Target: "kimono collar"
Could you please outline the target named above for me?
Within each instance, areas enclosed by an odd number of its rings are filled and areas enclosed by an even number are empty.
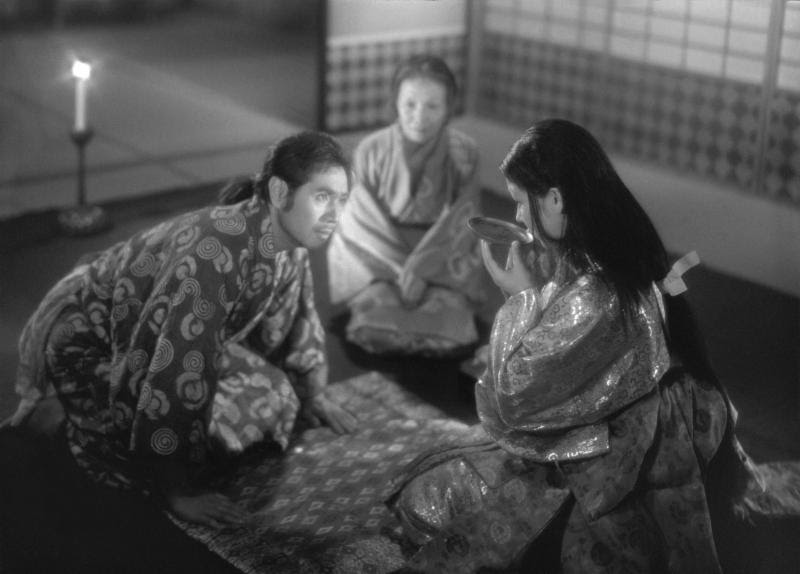
[[[275,259],[277,253],[275,248],[271,214],[272,206],[259,196],[255,195],[243,204],[243,213],[247,221],[248,230],[250,230],[251,240],[254,243],[257,256],[267,259]]]
[[[407,167],[412,177],[412,181],[417,181],[421,173],[432,168],[439,170],[448,157],[449,140],[446,136],[447,124],[443,125],[438,134],[429,141],[422,144],[416,144],[408,140],[403,134],[397,121],[392,128],[394,136],[400,147]]]

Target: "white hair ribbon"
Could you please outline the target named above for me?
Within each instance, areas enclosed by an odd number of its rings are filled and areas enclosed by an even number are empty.
[[[683,274],[690,269],[700,263],[700,259],[696,251],[692,251],[679,259],[674,263],[664,279],[661,281],[659,286],[661,291],[671,296],[675,296],[687,291],[688,288],[682,278]]]

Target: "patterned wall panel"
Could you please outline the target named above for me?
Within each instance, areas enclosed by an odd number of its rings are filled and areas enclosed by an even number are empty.
[[[764,192],[770,196],[781,199],[788,198],[800,206],[800,93],[790,91],[778,90],[772,99],[769,118],[764,167]]]
[[[481,47],[478,112],[521,128],[542,117],[555,116],[570,118],[586,126],[612,151],[718,180],[746,191],[800,208],[800,1],[717,0],[711,3],[682,0],[599,1],[590,3],[573,0],[485,0],[482,26],[485,37]]]
[[[610,148],[626,155],[654,161],[669,166],[722,180],[746,189],[754,185],[756,174],[761,87],[713,77],[699,75],[627,61],[612,60],[608,64],[604,89],[603,124],[598,134]]]
[[[777,99],[773,110],[775,129],[772,157],[773,183],[768,191],[757,185],[757,160],[759,153],[760,112],[764,89],[758,85],[608,56],[598,52],[499,33],[485,33],[482,49],[478,113],[523,128],[544,117],[564,117],[586,126],[609,150],[706,176],[779,199],[800,203],[796,189],[797,183],[787,178],[790,173],[797,175],[797,98],[785,95]],[[791,136],[787,134],[793,120],[795,128]]]
[[[587,51],[571,49],[540,41],[499,34],[486,33],[483,41],[479,76],[481,80],[477,105],[479,114],[512,124],[526,127],[538,118],[555,116],[568,118],[592,129],[604,104],[597,97],[603,76],[597,72],[603,61],[600,55]]]
[[[387,122],[388,99],[392,75],[398,63],[414,54],[427,53],[438,55],[447,61],[458,79],[460,87],[464,85],[465,69],[466,41],[464,34],[383,40],[377,39],[349,39],[329,41],[326,52],[324,129],[333,132],[337,132],[375,128]],[[461,110],[463,98],[457,104],[457,111]]]

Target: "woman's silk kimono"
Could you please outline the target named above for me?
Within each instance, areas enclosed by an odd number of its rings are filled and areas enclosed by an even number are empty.
[[[618,300],[595,274],[573,274],[563,284],[550,283],[540,292],[530,289],[510,297],[497,314],[492,330],[488,368],[476,387],[476,404],[482,425],[474,426],[472,439],[421,456],[398,480],[390,503],[403,523],[406,535],[420,546],[410,565],[423,572],[476,572],[482,567],[504,569],[518,566],[529,545],[558,517],[567,524],[561,535],[560,560],[564,573],[613,572],[719,572],[704,484],[704,471],[720,445],[730,420],[728,405],[722,392],[670,362],[656,288],[627,322],[622,317]]]
[[[477,149],[474,141],[455,129],[444,127],[437,139],[411,151],[397,123],[372,134],[360,142],[354,154],[355,185],[339,226],[331,241],[328,252],[331,299],[333,303],[348,302],[353,313],[347,331],[350,339],[375,352],[404,349],[410,352],[428,350],[434,353],[470,344],[477,338],[472,311],[474,303],[484,298],[486,281],[475,238],[466,226],[467,219],[478,214]],[[400,300],[397,283],[403,272],[411,272],[427,283],[427,291],[415,309],[407,309]]]
[[[86,258],[48,293],[23,330],[20,342],[20,365],[16,389],[23,399],[13,421],[18,423],[43,395],[55,391],[66,413],[68,442],[79,465],[96,481],[120,487],[147,488],[149,463],[163,457],[187,463],[201,463],[206,455],[208,424],[224,440],[244,417],[283,445],[294,420],[299,398],[321,392],[328,379],[323,331],[315,309],[307,251],[302,248],[275,253],[268,206],[258,197],[235,205],[210,207],[175,218]],[[259,391],[261,402],[250,414],[237,398],[236,382],[265,371],[251,365],[253,353],[291,376],[264,381]],[[225,378],[228,388],[218,390],[218,380]],[[219,414],[210,421],[212,403]]]

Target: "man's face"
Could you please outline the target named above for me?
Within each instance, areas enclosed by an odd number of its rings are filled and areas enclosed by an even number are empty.
[[[349,196],[348,178],[344,169],[340,167],[332,167],[313,174],[309,181],[297,189],[290,197],[285,207],[278,210],[277,216],[281,226],[294,242],[306,248],[312,249],[322,246],[329,238],[335,229],[345,204]]]

